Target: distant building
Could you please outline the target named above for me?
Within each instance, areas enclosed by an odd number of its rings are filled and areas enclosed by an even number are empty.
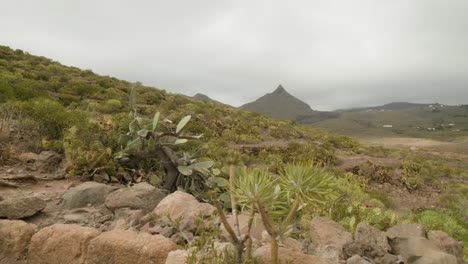
[[[384,125],[381,127],[386,128],[391,128],[394,126],[392,125]]]

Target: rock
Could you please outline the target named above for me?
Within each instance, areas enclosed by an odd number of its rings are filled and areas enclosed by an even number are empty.
[[[286,248],[299,252],[302,252],[303,250],[303,244],[299,241],[295,239],[288,237],[281,241],[281,245]]]
[[[342,250],[344,245],[349,242],[353,241],[351,233],[347,232],[342,226],[330,219],[326,217],[317,217],[312,220],[310,226],[310,236],[314,254],[325,258],[330,260],[336,262],[343,258],[343,254]]]
[[[113,192],[116,188],[111,186],[100,183],[94,182],[86,182],[71,188],[64,193],[62,197],[63,201],[62,203],[62,207],[70,209],[73,208],[85,207],[89,204],[94,205],[92,206],[100,205],[104,203],[109,193]]]
[[[31,238],[35,232],[37,228],[35,225],[29,224],[23,221],[15,220],[0,220],[0,263],[13,263],[17,259],[21,258],[27,250],[27,247],[29,243]]]
[[[140,220],[144,215],[142,210],[131,210],[128,208],[123,208],[115,211],[114,223],[111,225],[109,230],[119,229],[121,230],[125,230],[130,229],[139,225],[140,221]]]
[[[357,240],[362,241],[372,246],[377,250],[379,251],[383,251],[385,253],[389,252],[391,249],[390,245],[388,244],[387,237],[385,233],[369,225],[363,223],[359,223],[356,228],[354,236],[354,239]]]
[[[257,214],[254,218],[254,220],[251,228],[250,235],[253,238],[257,240],[262,240],[262,234],[265,229],[263,225],[262,221],[259,215]],[[239,227],[241,234],[246,234],[248,230],[248,223],[250,216],[245,214],[240,214],[238,215]],[[235,218],[231,215],[227,215],[226,218],[228,222],[234,230],[235,220]],[[223,237],[228,240],[230,239],[230,236],[224,227],[224,225],[221,225],[221,229],[223,234]]]
[[[457,264],[457,258],[454,256],[446,253],[442,251],[428,239],[421,237],[413,236],[415,237],[398,237],[390,240],[390,244],[394,253],[403,256],[407,261],[407,263],[414,264]]]
[[[343,250],[344,256],[345,259],[350,258],[355,255],[357,255],[368,258],[369,259],[375,259],[383,256],[383,252],[377,250],[371,245],[370,245],[364,241],[357,240],[349,242],[343,246]]]
[[[310,251],[314,255],[319,256],[330,261],[330,262],[337,263],[341,262],[344,258],[343,255],[342,250],[338,249],[334,246],[328,245],[329,246],[324,246],[312,248]]]
[[[143,182],[128,188],[123,188],[116,191],[112,193],[106,198],[105,203],[108,208],[114,211],[121,208],[140,209],[145,213],[147,213],[154,209],[159,203],[166,195],[164,191],[154,187],[146,182]]]
[[[84,264],[86,260],[88,248],[91,239],[96,237],[100,234],[96,229],[77,225],[54,224],[39,231],[32,238],[28,257],[29,263],[40,264],[60,264],[64,263],[71,264]]]
[[[393,238],[414,237],[421,237],[425,238],[426,236],[426,232],[423,226],[418,224],[399,224],[388,229],[386,233],[388,238],[393,239]]]
[[[34,162],[38,159],[39,155],[35,153],[29,152],[21,153],[21,154],[17,156],[18,160],[24,163],[30,163]],[[8,172],[12,169],[10,169],[6,172]]]
[[[76,214],[67,214],[63,216],[65,224],[87,224],[89,221],[89,219],[87,215],[83,214],[78,214],[74,213]]]
[[[346,260],[346,264],[372,264],[372,263],[366,260],[360,256],[358,255],[354,255],[354,256]]]
[[[145,233],[139,233],[127,230],[114,230],[112,231],[103,233],[91,241],[88,250],[88,259],[87,264],[125,264],[132,263],[165,264],[170,251],[176,250],[177,246],[167,238],[159,235],[152,235]]]
[[[185,250],[177,250],[169,252],[169,253],[167,258],[165,264],[177,264],[186,263],[186,262],[188,255],[187,251]]]
[[[299,241],[290,237],[285,237],[285,238],[280,241],[279,240],[279,245],[282,247],[290,249],[295,251],[302,252],[303,250],[303,244]],[[271,242],[271,237],[265,229],[262,234],[262,238],[261,242],[263,245],[270,244]]]
[[[236,250],[235,246],[231,243],[225,242],[214,242],[213,249],[216,251],[220,254],[228,253],[230,255],[235,255]]]
[[[45,173],[50,172],[54,172],[60,164],[62,161],[62,156],[59,154],[53,151],[42,151],[36,158],[34,164],[40,171],[41,172]]]
[[[316,217],[311,221],[310,228],[310,236],[314,245],[322,246],[327,245],[332,245],[336,247],[342,249],[343,245],[353,240],[351,234],[345,230],[342,226],[330,219],[325,217]]]
[[[334,263],[317,256],[303,254],[297,251],[285,248],[280,247],[279,250],[278,258],[282,263],[307,264],[311,263],[318,264],[330,264]],[[255,250],[253,254],[254,258],[258,259],[264,263],[271,263],[271,250],[270,245],[265,245]]]
[[[148,231],[152,234],[159,234],[169,238],[174,234],[176,233],[176,229],[174,227],[168,226],[164,226],[158,225],[151,228],[149,228]]]
[[[106,183],[110,182],[110,176],[104,171],[102,171],[93,175],[93,181],[101,183]]]
[[[399,261],[398,256],[392,255],[381,250],[377,249],[379,247],[374,247],[374,245],[365,241],[359,240],[355,240],[344,245],[343,250],[345,260],[346,259],[351,258],[356,255],[360,256],[364,258],[372,263],[387,264],[399,264],[404,262]]]
[[[215,210],[213,206],[207,203],[202,203],[197,201],[196,198],[189,194],[179,191],[177,191],[165,197],[156,207],[153,212],[157,215],[166,218],[168,214],[172,220],[180,219],[180,229],[186,231],[195,231],[200,223],[199,221],[212,215]],[[211,223],[207,223],[204,220],[202,224],[208,225]]]
[[[384,264],[404,264],[406,263],[404,259],[401,255],[396,256],[396,255],[389,254],[385,254],[385,255],[379,258],[375,259],[375,263]]]
[[[13,195],[5,197],[2,199],[0,199],[0,217],[5,217],[9,219],[21,219],[35,215],[38,212],[42,210],[46,207],[46,202],[38,196],[32,195],[27,195],[21,194],[19,195]]]
[[[463,250],[464,247],[463,242],[460,242],[456,240],[451,237],[446,233],[442,231],[429,231],[428,234],[428,239],[434,243],[438,248],[447,253],[453,255],[457,258],[459,263],[463,263],[464,249]]]

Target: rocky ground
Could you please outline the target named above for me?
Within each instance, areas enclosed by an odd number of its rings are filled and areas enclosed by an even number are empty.
[[[39,264],[44,263],[78,263],[82,264],[103,263],[184,263],[193,250],[190,245],[202,230],[220,224],[214,215],[215,209],[212,205],[197,201],[192,195],[179,191],[169,194],[144,182],[129,186],[91,182],[81,182],[65,179],[60,171],[60,157],[51,151],[38,154],[24,154],[20,165],[0,168],[0,264],[19,263]],[[349,233],[340,225],[325,217],[311,219],[309,232],[303,240],[288,238],[281,242],[280,259],[294,263],[345,263],[349,264],[388,263],[450,264],[463,263],[463,244],[439,231],[426,232],[423,227],[416,225],[400,225],[383,232],[365,224],[359,224],[354,234]],[[259,219],[253,225],[251,233],[253,240],[254,256],[265,263],[269,263],[270,239]],[[214,250],[225,251],[234,251],[226,231],[221,227],[222,232],[215,243]],[[246,231],[248,224],[248,216],[240,215],[240,231]],[[233,217],[228,215],[228,221],[234,223]]]

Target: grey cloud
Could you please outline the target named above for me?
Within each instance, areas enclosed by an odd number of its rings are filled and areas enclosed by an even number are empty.
[[[192,94],[200,92],[229,104],[240,105],[271,91],[281,82],[288,90],[311,105],[313,109],[326,110],[365,105],[375,105],[396,101],[456,103],[468,103],[468,19],[466,15],[468,0],[362,0],[262,1],[188,1],[125,1],[17,0],[2,3],[0,44],[9,46],[52,58],[65,64],[93,70],[98,73],[134,81],[138,81],[176,93]]]

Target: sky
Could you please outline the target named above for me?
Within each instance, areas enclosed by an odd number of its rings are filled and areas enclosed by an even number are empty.
[[[169,1],[149,0],[40,0],[16,0],[1,2],[2,12],[0,19],[0,44],[50,58],[63,64],[92,70],[96,73],[142,83],[172,92],[190,95],[202,93],[227,104],[239,106],[272,91],[281,83],[289,92],[318,110],[329,110],[362,106],[374,106],[396,101],[454,104],[468,103],[468,0],[326,0],[291,1],[223,0],[173,0]]]

